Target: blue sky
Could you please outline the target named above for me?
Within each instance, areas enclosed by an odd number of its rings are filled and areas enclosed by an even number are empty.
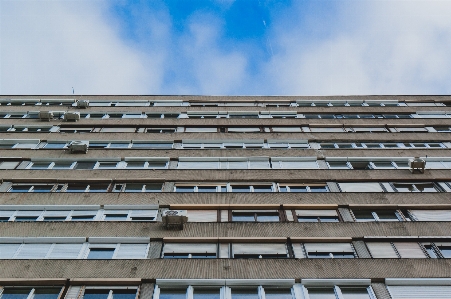
[[[192,94],[215,95],[328,95],[369,94],[451,94],[451,1],[361,0],[357,1],[321,0],[209,0],[126,1],[122,0],[1,0],[0,5],[0,94],[70,94],[73,86],[77,94]]]

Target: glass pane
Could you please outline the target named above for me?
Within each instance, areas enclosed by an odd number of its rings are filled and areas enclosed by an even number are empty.
[[[69,183],[67,188],[66,191],[67,192],[85,192],[88,186],[85,184],[83,184]]]
[[[232,221],[241,222],[254,222],[255,220],[255,213],[251,212],[232,212]]]
[[[371,211],[369,210],[353,210],[353,213],[357,221],[375,221],[375,219]]]
[[[408,162],[396,162],[397,167],[400,168],[410,168]]]
[[[15,221],[18,222],[35,221],[36,221],[37,217],[38,216],[17,216],[19,217],[15,217]]]
[[[195,187],[193,186],[176,186],[176,192],[194,192]]]
[[[383,146],[386,148],[398,148],[398,144],[396,143],[383,143]]]
[[[346,161],[329,161],[328,164],[330,169],[349,169],[349,167]]]
[[[353,148],[352,143],[337,143],[337,146],[340,148],[346,148],[350,149],[348,148]]]
[[[307,192],[307,187],[305,186],[289,186],[290,190],[290,192]]]
[[[332,252],[333,257],[336,258],[355,258],[354,254],[352,253],[340,252],[338,253]]]
[[[257,215],[257,222],[278,222],[279,220],[279,216],[278,212],[258,212]]]
[[[308,252],[308,258],[331,258],[333,257],[329,254],[331,253],[324,252]]]
[[[445,258],[451,258],[451,246],[438,246],[438,247],[440,250],[442,254]]]
[[[398,192],[414,192],[416,191],[412,184],[401,184],[393,183],[394,186]]]
[[[65,221],[66,217],[45,217],[44,216],[43,221]]]
[[[339,221],[338,217],[332,216],[321,216],[320,219],[321,222],[339,222]]]
[[[441,148],[442,147],[440,143],[428,143],[429,147],[434,148]]]
[[[133,184],[127,183],[126,185],[125,192],[142,192],[143,190],[143,184]]]
[[[26,299],[31,290],[29,289],[31,288],[5,288],[2,294],[1,298],[4,299]]]
[[[129,147],[129,143],[111,143],[109,147],[110,148],[127,148]]]
[[[128,214],[106,214],[105,217],[105,221],[123,221],[127,220],[127,218]]]
[[[89,143],[89,147],[90,149],[97,148],[104,148],[108,146],[109,144],[110,143],[100,142],[91,142]]]
[[[218,289],[197,289],[195,288],[194,290],[194,294],[193,299],[220,299],[220,290]]]
[[[245,290],[241,289],[232,289],[232,299],[258,299],[258,293],[256,288],[254,289]]]
[[[331,149],[335,148],[335,144],[331,143],[322,143],[320,146],[322,147],[320,148]]]
[[[387,161],[388,162],[381,161],[379,162],[373,162],[374,166],[377,168],[389,169],[393,169],[395,168],[393,164],[391,162]]]
[[[310,299],[336,299],[335,295],[334,290],[333,288],[308,288],[308,292]]]
[[[34,185],[33,192],[40,193],[45,193],[49,192],[53,189],[54,185]]]
[[[82,170],[85,169],[93,169],[96,163],[96,162],[92,161],[94,162],[77,162],[76,166],[73,168],[78,169],[80,170],[81,168]]]
[[[381,148],[381,144],[377,143],[365,143],[366,147],[369,148]]]
[[[73,163],[71,162],[55,162],[54,167],[53,165],[52,169],[70,169]]]
[[[269,289],[265,288],[265,291],[266,299],[292,299],[291,290],[292,289]]]
[[[152,184],[146,184],[145,187],[145,192],[161,192],[162,186],[162,184],[158,183],[153,183],[155,184],[150,183]],[[127,189],[126,187],[126,191],[127,193]]]
[[[152,168],[150,169],[157,168],[166,168],[167,162],[148,162],[148,168]]]
[[[114,252],[115,249],[113,248],[91,248],[89,253],[87,259],[112,259]]]
[[[108,188],[109,188],[109,184],[107,183],[103,184],[90,184],[89,187],[89,192],[107,192]]]
[[[437,258],[437,256],[434,250],[432,245],[424,245],[425,248],[429,256],[429,257],[433,258]]]
[[[132,143],[132,148],[141,148],[158,149],[168,149],[172,148],[172,143]]]
[[[118,290],[113,290],[113,299],[135,299],[136,297],[136,290],[132,289],[127,290],[127,289],[120,290],[120,289]]]
[[[394,210],[379,210],[381,211],[376,211],[377,214],[380,219],[380,220],[385,221],[399,221],[399,220]]]
[[[368,292],[366,288],[346,287],[340,287],[341,291],[343,295],[344,299],[368,299],[370,298]]]
[[[107,299],[107,298],[109,294],[109,290],[107,289],[103,289],[93,290],[87,289],[84,294],[83,299]]]
[[[437,190],[432,183],[430,184],[415,184],[415,187],[421,192],[438,192]]]
[[[186,299],[186,290],[182,290],[166,289],[160,289],[160,292],[159,299]]]
[[[254,184],[253,188],[254,186],[254,192],[272,192],[272,186],[268,185],[263,185],[257,186],[259,185],[255,186]]]
[[[66,145],[66,143],[50,143],[46,144],[44,148],[49,149],[61,149],[65,147]]]
[[[310,188],[310,192],[326,192],[328,191],[326,187],[324,186],[314,186],[312,187],[312,185]]]
[[[60,289],[58,288],[36,288],[33,299],[57,299],[60,292]]]
[[[27,192],[34,186],[32,185],[13,185],[11,189],[10,188],[9,192]]]
[[[198,192],[216,192],[217,189],[216,186],[198,186]]]
[[[126,168],[144,168],[145,162],[143,161],[135,161],[131,162],[127,162]]]
[[[319,222],[319,217],[313,216],[298,216],[297,219],[298,217],[298,222]]]
[[[50,167],[51,162],[33,162],[33,166],[32,164],[31,169],[48,169],[49,165]]]
[[[99,162],[98,170],[99,169],[109,169],[116,168],[117,164],[117,162]]]
[[[250,186],[240,185],[235,185],[233,186],[232,187],[232,191],[235,192],[250,192]]]
[[[92,221],[94,218],[94,216],[73,216],[71,217],[72,221]]]

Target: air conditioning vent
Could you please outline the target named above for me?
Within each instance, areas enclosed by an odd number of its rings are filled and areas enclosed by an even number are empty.
[[[85,109],[89,107],[89,100],[78,100],[77,103],[77,108],[81,108]]]
[[[39,114],[39,119],[43,121],[49,121],[53,119],[54,117],[54,115],[52,111],[40,111]]]
[[[188,221],[187,212],[186,210],[164,210],[162,214],[162,220],[165,227],[169,229],[183,229],[183,225]]]
[[[424,159],[420,159],[419,157],[415,157],[414,159],[409,159],[409,164],[410,170],[413,174],[415,171],[419,171],[420,173],[424,173],[424,171],[426,163]]]
[[[69,146],[71,153],[87,153],[89,146],[89,141],[73,141]]]
[[[80,113],[78,112],[66,112],[64,115],[64,120],[67,121],[72,121],[76,122],[76,121],[80,120]]]

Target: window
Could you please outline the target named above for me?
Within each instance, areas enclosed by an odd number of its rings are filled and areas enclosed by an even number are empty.
[[[299,288],[303,286],[299,285],[295,285],[294,280],[290,279],[271,280],[271,282],[250,280],[239,279],[205,280],[190,281],[186,280],[173,280],[157,279],[157,284],[154,293],[154,299],[183,299],[187,298],[200,299],[261,299],[265,298],[270,299],[300,299],[295,295],[294,288]],[[263,285],[256,285],[260,283]]]
[[[29,298],[40,299],[57,299],[61,292],[61,288],[51,287],[32,287],[34,288],[26,287],[5,287],[2,292],[0,296],[1,299],[25,299]]]
[[[263,247],[261,243],[233,243],[231,249],[232,249],[231,256],[233,258],[250,258],[254,259],[259,258],[268,258],[272,259],[277,258],[287,258],[288,256],[286,245],[285,243],[266,243]]]
[[[385,192],[379,183],[367,182],[359,182],[357,183],[338,183],[339,186],[341,190],[341,192]]]
[[[366,242],[367,246],[373,258],[425,258],[427,257],[421,245],[417,242]]]
[[[415,221],[451,221],[451,210],[408,210],[407,212],[411,219]]]
[[[350,243],[305,243],[301,244],[295,243],[293,246],[293,250],[296,258],[355,258],[354,249]]]
[[[218,220],[218,210],[187,210],[188,223],[189,222],[217,222]]]
[[[295,212],[296,218],[298,222],[338,222],[339,220],[338,216],[338,212],[335,210],[295,210]]]
[[[293,192],[297,193],[308,192],[329,192],[329,191],[326,185],[318,185],[320,184],[314,185],[315,184],[309,185],[300,185],[292,184],[288,185],[283,183],[279,183],[279,188],[280,192]]]
[[[254,211],[250,210],[232,210],[232,222],[279,222],[280,220],[279,211],[275,210],[271,211],[265,210],[258,210]]]
[[[387,288],[390,294],[391,298],[395,299],[408,298],[424,298],[433,299],[446,298],[451,292],[451,286],[447,282],[440,279],[431,279],[427,280],[423,279],[390,279],[386,279]]]
[[[396,192],[439,192],[441,191],[437,185],[433,183],[392,183],[393,187]]]
[[[396,210],[363,210],[353,209],[352,212],[357,222],[361,222],[382,221],[402,221],[402,217],[398,211]]]
[[[327,286],[320,287],[316,286],[307,286],[305,293],[306,294],[305,299],[367,299],[376,298],[370,286],[335,286],[329,284],[331,283],[326,283]]]
[[[112,259],[112,258],[114,254],[115,248],[91,248],[87,257],[87,259]]]
[[[318,165],[316,161],[316,157],[295,158],[293,157],[272,157],[271,160],[271,164],[273,169],[317,169]]]
[[[162,258],[170,259],[179,258],[217,258],[217,244],[203,243],[165,243],[163,249],[163,254]]]
[[[7,170],[14,169],[18,166],[20,162],[10,161],[0,161],[0,170]]]
[[[132,141],[131,148],[136,149],[171,149],[173,145],[173,143],[171,142],[146,142]]]

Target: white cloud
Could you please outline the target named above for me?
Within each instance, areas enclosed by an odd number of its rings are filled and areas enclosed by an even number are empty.
[[[278,45],[278,52],[264,69],[264,73],[273,71],[275,84],[271,90],[285,94],[435,94],[450,94],[451,88],[448,83],[451,79],[451,58],[449,54],[451,47],[451,20],[448,13],[451,9],[451,1],[353,1],[341,6],[338,11],[337,24],[329,24],[335,27],[329,37],[323,38],[312,37],[306,40],[304,28],[285,29],[277,31],[272,37],[273,43]],[[314,28],[323,24],[312,23],[308,25]]]
[[[123,41],[118,37],[102,12],[105,8],[104,3],[99,1],[1,1],[1,55],[0,94],[69,94],[73,85],[77,94],[136,94],[145,93],[153,89],[158,90],[162,80],[162,57],[145,55]]]
[[[178,73],[182,74],[180,79],[174,82],[172,90],[177,93],[186,94],[196,94],[221,95],[235,93],[239,93],[239,90],[244,88],[247,77],[247,59],[245,53],[237,51],[227,51],[221,48],[221,31],[222,25],[220,19],[205,12],[201,12],[193,14],[188,21],[187,31],[179,37],[177,41],[178,49],[178,54],[184,58],[171,66],[178,69]]]

